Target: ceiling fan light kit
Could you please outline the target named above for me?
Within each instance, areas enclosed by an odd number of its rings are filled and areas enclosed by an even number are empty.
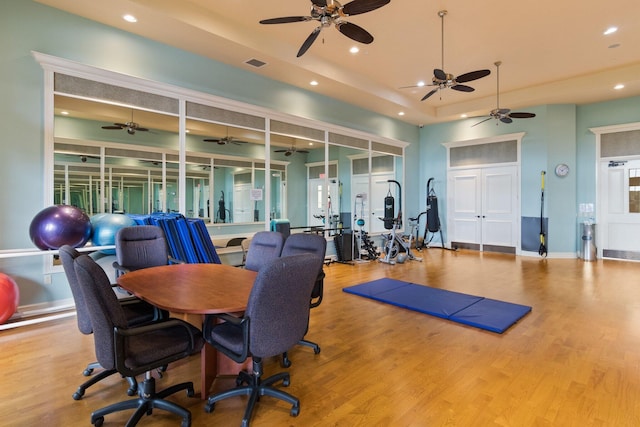
[[[333,24],[338,31],[347,37],[355,41],[365,44],[369,44],[373,42],[374,38],[370,33],[360,26],[344,20],[344,18],[355,15],[366,13],[377,9],[389,3],[391,0],[353,0],[343,6],[342,4],[335,0],[311,0],[311,11],[309,16],[291,16],[260,20],[259,24],[277,24],[312,21],[317,21],[319,25],[311,33],[303,43],[298,52],[297,57],[304,55],[318,37],[322,29]]]

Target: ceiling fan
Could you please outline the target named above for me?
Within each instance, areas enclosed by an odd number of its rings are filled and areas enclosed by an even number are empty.
[[[310,152],[306,150],[297,149],[295,146],[293,146],[287,149],[282,149],[274,150],[275,153],[284,153],[285,156],[290,156],[294,153],[299,153],[306,154]]]
[[[226,145],[230,144],[239,145],[248,143],[246,141],[236,140],[234,137],[230,136],[225,136],[227,137],[217,138],[207,138],[202,140],[205,142],[213,142],[219,145]]]
[[[500,108],[499,101],[499,67],[501,64],[501,60],[494,63],[496,67],[497,79],[497,100],[496,109],[494,109],[489,113],[489,117],[471,126],[472,127],[487,121],[493,118],[497,120],[496,125],[500,122],[507,123],[512,123],[512,119],[517,118],[532,118],[536,115],[532,113],[522,112],[513,112],[509,109],[504,108]]]
[[[149,131],[149,129],[142,127],[137,123],[133,121],[133,109],[131,115],[131,121],[124,123],[115,123],[112,125],[102,126],[102,129],[121,130],[125,128],[128,134],[133,135],[138,131]]]
[[[456,77],[452,74],[446,73],[444,70],[444,17],[449,13],[445,10],[440,10],[437,15],[441,18],[441,37],[442,43],[441,47],[442,65],[442,69],[434,69],[434,75],[432,79],[432,84],[427,86],[436,86],[421,99],[422,102],[441,90],[448,88],[463,92],[473,92],[475,89],[467,85],[462,84],[482,78],[490,74],[490,70],[486,69],[469,72]],[[418,87],[419,86],[407,86],[403,88]]]
[[[374,39],[372,35],[360,26],[343,20],[346,17],[361,14],[375,10],[389,3],[391,0],[354,0],[344,5],[335,0],[311,0],[312,6],[311,11],[309,16],[291,16],[261,20],[259,24],[277,24],[297,22],[304,22],[313,20],[319,22],[319,26],[309,35],[300,48],[297,54],[297,58],[303,56],[315,41],[323,27],[329,27],[332,23],[344,35],[356,41],[364,44],[368,44],[372,43]]]

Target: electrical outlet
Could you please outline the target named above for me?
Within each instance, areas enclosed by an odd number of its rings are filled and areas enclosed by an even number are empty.
[[[52,283],[52,279],[50,274],[45,274],[44,277],[44,284],[47,285],[51,285]]]

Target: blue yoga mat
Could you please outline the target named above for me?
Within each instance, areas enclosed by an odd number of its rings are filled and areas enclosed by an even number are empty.
[[[498,333],[502,333],[515,323],[533,308],[527,306],[501,301],[415,284],[393,279],[385,278],[345,288],[342,291],[361,296],[434,316]]]

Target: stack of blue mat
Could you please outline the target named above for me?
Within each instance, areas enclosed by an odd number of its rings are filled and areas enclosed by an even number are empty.
[[[212,263],[221,264],[220,259],[212,242],[205,224],[202,219],[185,218],[182,214],[153,214],[151,215],[129,215],[135,220],[138,225],[156,225],[163,229],[169,249],[170,257],[189,263]]]
[[[430,287],[387,278],[344,288],[344,292],[350,293],[434,316],[498,333],[502,333],[526,314],[531,311],[532,307]]]

